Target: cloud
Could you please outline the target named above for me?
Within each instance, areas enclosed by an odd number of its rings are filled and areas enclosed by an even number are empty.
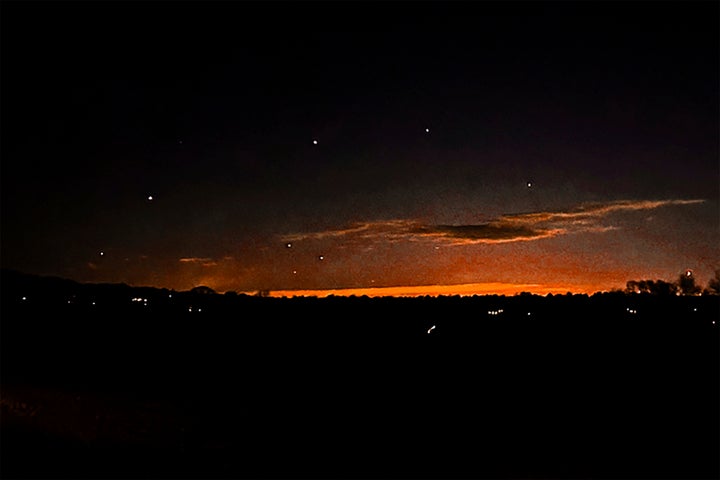
[[[453,245],[506,243],[522,241],[531,241],[578,233],[598,233],[618,229],[618,226],[601,223],[612,214],[618,212],[651,210],[666,206],[677,205],[689,205],[703,203],[703,199],[689,200],[623,200],[600,203],[588,203],[563,211],[545,211],[502,215],[490,221],[478,224],[455,225],[427,224],[418,221],[401,219],[385,221],[355,223],[345,228],[306,233],[297,233],[284,236],[282,241],[319,240],[333,238],[342,238],[344,242],[379,241],[387,242],[428,240],[445,242]]]
[[[204,267],[209,267],[218,265],[218,263],[211,258],[189,257],[181,258],[180,257],[179,262],[183,263],[198,264],[202,265]]]
[[[428,238],[435,238],[443,240],[453,240],[453,243],[498,243],[535,240],[552,237],[565,233],[563,229],[553,228],[543,228],[524,225],[507,224],[500,220],[483,224],[471,225],[423,225],[411,230],[413,234]]]

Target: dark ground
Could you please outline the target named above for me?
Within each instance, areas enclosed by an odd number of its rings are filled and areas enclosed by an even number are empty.
[[[118,286],[85,286],[58,280],[41,280],[2,272],[1,478],[719,478],[720,420],[718,333],[720,298],[608,294],[591,296],[457,297],[402,299],[334,298],[280,299],[186,293]]]

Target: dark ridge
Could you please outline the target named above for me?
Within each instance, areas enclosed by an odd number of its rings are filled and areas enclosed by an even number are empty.
[[[615,292],[593,295],[437,297],[404,298],[330,297],[279,298],[215,293],[206,288],[185,292],[117,284],[87,284],[2,270],[0,467],[3,478],[489,478],[574,478],[717,479],[720,441],[718,328],[720,297],[713,295],[661,295]]]

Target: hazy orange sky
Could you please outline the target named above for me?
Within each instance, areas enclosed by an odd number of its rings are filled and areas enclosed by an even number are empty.
[[[517,8],[511,3],[420,3],[408,9],[399,4],[275,4],[222,2],[189,10],[169,4],[82,2],[70,10],[59,5],[17,2],[4,8],[2,36],[3,90],[2,267],[93,282],[120,282],[185,290],[202,284],[219,291],[319,294],[434,294],[591,292],[621,288],[631,279],[674,280],[688,268],[703,286],[720,266],[720,199],[717,5],[712,3],[654,4],[652,16],[642,4],[559,2]],[[258,27],[252,31],[237,28],[239,23]]]

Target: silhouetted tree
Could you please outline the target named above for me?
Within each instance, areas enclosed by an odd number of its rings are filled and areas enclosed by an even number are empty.
[[[678,290],[678,285],[661,280],[631,280],[626,283],[625,293],[645,293],[653,295],[659,295],[664,296],[671,295],[675,295]]]
[[[216,294],[216,293],[212,288],[205,286],[198,286],[191,289],[189,293],[197,294],[201,294],[205,295]]]
[[[707,295],[720,295],[720,269],[716,269],[714,276],[710,279],[706,288],[703,293]]]
[[[688,271],[680,275],[677,283],[679,290],[682,295],[694,295],[698,294],[702,291],[702,287],[696,284],[695,278],[692,272]]]
[[[641,283],[643,281],[630,280],[626,282],[626,286],[625,291],[627,293],[644,293],[642,292]]]
[[[651,280],[650,291],[651,294],[667,296],[672,295],[676,295],[678,288],[674,283],[668,282],[661,280],[657,280],[653,282]]]

